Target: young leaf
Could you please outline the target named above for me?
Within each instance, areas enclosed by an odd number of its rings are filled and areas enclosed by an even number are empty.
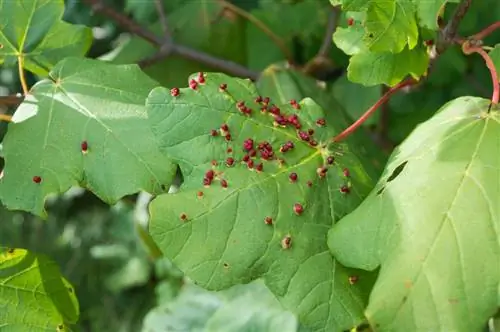
[[[366,11],[366,18],[364,22],[364,26],[366,32],[364,40],[369,49],[374,52],[384,52],[399,53],[406,47],[411,50],[417,45],[418,39],[418,29],[415,14],[414,4],[410,1],[406,0],[344,0],[342,6],[343,11]]]
[[[57,62],[69,56],[79,56],[84,55],[91,45],[92,38],[91,29],[87,27],[69,24],[60,20],[64,11],[64,0],[43,0],[38,1],[28,0],[18,0],[14,1],[0,1],[0,15],[1,19],[0,26],[0,64],[13,65],[18,61],[18,57],[22,57],[24,61],[24,67],[30,71],[39,75],[46,75]]]
[[[280,304],[273,295],[266,287],[262,281],[260,280],[248,284],[235,286],[225,291],[217,292],[210,292],[192,284],[185,285],[176,299],[162,304],[148,313],[144,320],[143,332],[190,331],[206,332],[211,331],[223,332],[242,331],[260,331],[265,332],[284,331],[289,332],[298,331],[298,323],[293,314],[282,309]]]
[[[3,176],[0,180],[0,197],[6,208],[24,210],[45,217],[44,204],[47,194],[62,193],[74,185],[80,185],[89,189],[106,202],[113,203],[123,196],[143,190],[153,193],[165,192],[161,185],[169,185],[175,173],[175,166],[158,149],[146,118],[145,99],[150,90],[158,85],[133,65],[111,65],[99,61],[69,58],[62,61],[52,70],[48,79],[38,82],[16,112],[4,140],[5,167]]]
[[[55,332],[71,331],[69,325],[77,323],[79,315],[79,305],[73,288],[66,279],[61,276],[58,266],[52,261],[43,255],[37,255],[26,250],[0,247],[0,302],[2,309],[0,313],[0,326],[4,329],[11,331],[40,331]]]
[[[333,260],[326,245],[326,232],[337,219],[351,211],[371,188],[373,182],[346,144],[328,144],[341,129],[335,122],[335,116],[324,111],[310,99],[278,105],[280,115],[288,117],[297,114],[302,130],[309,135],[309,142],[298,138],[297,130],[290,123],[282,126],[273,123],[271,112],[277,112],[271,99],[267,107],[259,99],[254,85],[248,80],[234,79],[222,74],[209,73],[202,77],[202,83],[196,83],[197,75],[191,76],[190,87],[172,91],[159,87],[152,91],[147,101],[150,122],[163,150],[179,163],[185,181],[179,193],[157,196],[150,205],[150,232],[164,254],[199,285],[205,288],[217,290],[263,277],[266,284],[288,309],[299,315],[301,321],[315,331],[347,328],[360,322],[365,299],[362,290],[349,284],[349,275],[359,273],[344,268]],[[243,162],[247,153],[252,156],[250,144],[256,153],[255,157],[249,157],[250,162]],[[359,283],[370,283],[370,279],[363,275]],[[280,152],[280,147],[291,144],[287,152]],[[229,166],[227,158],[234,158]],[[264,168],[258,171],[261,162]]]
[[[418,78],[426,72],[429,60],[425,47],[418,47],[411,50],[406,48],[400,53],[396,53],[384,52],[380,53],[366,52],[359,53],[352,56],[348,68],[348,77],[350,81],[368,86],[383,84],[393,86],[397,84],[409,74],[414,78]]]
[[[433,30],[438,30],[438,17],[444,10],[445,5],[448,3],[459,3],[461,0],[417,0],[415,2],[417,10],[417,15],[419,19],[419,25],[426,28]]]
[[[329,233],[329,246],[335,255],[344,265],[371,270],[381,265],[379,277],[370,297],[366,313],[371,324],[381,330],[479,331],[498,308],[498,287],[500,280],[500,200],[500,114],[497,105],[489,112],[490,101],[482,98],[462,97],[449,102],[432,118],[418,127],[392,155],[385,172],[377,186],[366,200],[353,212],[341,220]],[[426,317],[417,321],[414,317]]]

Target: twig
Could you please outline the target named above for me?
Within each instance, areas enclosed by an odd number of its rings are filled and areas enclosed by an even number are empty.
[[[163,2],[163,0],[155,0],[155,4],[158,15],[159,18],[161,23],[164,35],[166,41],[170,41],[171,37],[171,35],[167,20],[166,14]]]
[[[286,58],[289,63],[293,64],[293,57],[291,53],[288,49],[283,39],[278,36],[263,22],[251,14],[235,5],[224,0],[221,0],[221,2],[225,8],[246,19],[252,23],[269,37],[276,45],[281,51]]]
[[[340,14],[340,6],[336,6],[331,8],[328,18],[326,29],[322,44],[316,56],[317,57],[323,57],[327,56],[330,49],[332,45],[332,36],[336,29],[338,21],[338,18]]]
[[[108,17],[112,19],[126,30],[140,37],[159,48],[158,53],[146,59],[140,61],[143,67],[147,64],[159,61],[167,57],[171,54],[175,54],[191,60],[200,62],[208,66],[216,68],[236,76],[245,77],[255,80],[258,78],[259,74],[235,62],[224,60],[179,44],[177,44],[172,41],[164,41],[149,30],[124,15],[105,5],[99,0],[83,0],[83,2],[89,5],[95,12]]]
[[[389,100],[390,97],[396,92],[407,86],[413,85],[418,82],[413,79],[408,79],[399,83],[390,89],[372,106],[355,122],[332,140],[335,142],[338,142],[344,139],[357,129],[360,126],[382,105]]]
[[[24,99],[24,97],[17,96],[13,95],[14,96],[0,96],[0,105],[13,106],[17,106],[21,104]]]
[[[486,51],[483,50],[482,47],[474,45],[474,46],[469,43],[471,42],[466,42],[462,45],[462,49],[465,54],[469,55],[473,53],[477,53],[481,55],[486,63],[487,66],[491,74],[493,85],[493,92],[491,100],[492,104],[498,104],[500,96],[500,85],[497,72],[494,64],[491,58]]]
[[[497,21],[473,36],[472,38],[476,39],[477,40],[482,40],[487,37],[487,36],[493,32],[498,29],[500,29],[500,21]]]
[[[438,55],[444,52],[448,47],[454,43],[454,40],[457,35],[458,28],[461,21],[466,14],[471,4],[472,0],[463,0],[458,6],[449,22],[447,24],[440,32],[436,47],[436,50]]]
[[[13,121],[12,120],[12,116],[4,114],[0,114],[0,121],[9,122]]]
[[[19,55],[18,58],[18,63],[19,75],[22,88],[23,92],[23,95],[27,95],[29,90],[26,81],[23,66],[23,55]]]

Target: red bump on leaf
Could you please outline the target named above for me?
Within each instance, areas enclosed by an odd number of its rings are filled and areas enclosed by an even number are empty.
[[[353,285],[357,283],[359,279],[359,277],[355,275],[351,276],[349,276],[348,280],[351,285]]]
[[[263,100],[263,104],[267,106],[269,104],[270,100],[270,98],[269,97],[265,97]]]
[[[234,158],[230,157],[229,156],[226,160],[226,166],[230,167],[234,165]]]
[[[212,181],[212,179],[205,177],[203,180],[203,185],[207,187],[211,185]]]
[[[297,173],[293,172],[294,173],[290,173],[289,178],[292,183],[296,182],[298,178],[298,177]]]
[[[293,209],[295,213],[295,214],[300,215],[303,213],[303,206],[299,203],[295,203]]]
[[[318,145],[317,141],[313,140],[310,140],[309,145],[310,143],[310,146],[314,147]]]
[[[219,90],[221,92],[225,92],[227,89],[227,84],[223,83],[221,85],[220,83]]]
[[[308,187],[312,187],[313,184],[311,180],[308,180],[307,183]]]
[[[213,180],[215,173],[214,171],[210,169],[211,170],[208,170],[205,174],[205,178],[207,178],[211,180]]]
[[[348,26],[352,26],[354,23],[354,19],[352,18],[348,18],[347,22]]]
[[[180,91],[179,88],[175,87],[171,89],[170,92],[171,96],[176,97],[180,95]]]
[[[183,212],[180,216],[180,219],[183,221],[187,221],[187,215],[184,213]]]
[[[266,216],[264,221],[266,223],[264,224],[271,225],[273,224],[273,220],[272,217],[267,216],[267,218]]]
[[[193,79],[192,78],[189,82],[189,87],[194,90],[196,90],[198,86],[198,83]]]
[[[257,172],[262,172],[263,170],[263,165],[264,164],[260,163],[256,165],[255,168]]]
[[[212,137],[218,136],[218,134],[217,130],[213,129],[211,131],[211,136],[214,136]]]
[[[231,141],[231,133],[230,135],[229,133],[225,135],[225,140],[227,141]]]
[[[218,164],[219,163],[215,160],[212,160],[211,164],[213,165],[211,166],[217,166]]]
[[[326,167],[319,167],[321,168],[317,168],[317,172],[318,176],[322,178],[325,177],[328,170]]]
[[[223,188],[227,188],[228,186],[228,184],[226,180],[224,179],[221,180],[221,185]]]
[[[425,46],[432,46],[434,45],[434,41],[432,40],[427,40],[424,42]]]
[[[254,167],[254,162],[253,160],[249,160],[247,163],[248,170],[249,169],[253,169]]]
[[[314,135],[314,129],[308,129],[308,134],[310,135]]]
[[[238,101],[240,102],[237,102],[236,106],[238,107],[236,108],[243,109],[241,108],[245,107],[245,102],[243,101]]]
[[[326,120],[323,118],[321,118],[317,120],[316,123],[318,126],[322,127],[326,125]]]
[[[81,150],[84,154],[85,153],[88,151],[88,145],[87,141],[83,141],[81,144]]]
[[[291,237],[288,235],[284,237],[281,242],[281,245],[283,249],[289,249],[291,246]]]
[[[305,132],[304,131],[300,131],[298,132],[298,136],[301,140],[305,141],[309,141],[310,140],[310,136]]]
[[[256,96],[255,102],[257,103],[261,103],[263,100],[264,99],[260,96],[258,96],[257,98]]]
[[[290,102],[290,104],[293,108],[298,109],[300,109],[300,106],[295,99],[292,99]]]
[[[281,111],[281,109],[275,105],[272,105],[269,110],[269,113],[276,115],[280,115]]]
[[[253,149],[251,149],[248,154],[249,154],[250,157],[255,157],[257,153],[257,151]]]
[[[343,171],[343,175],[346,177],[350,177],[350,173],[348,169],[346,168],[344,168]]]
[[[225,124],[222,124],[220,128],[221,130],[226,132],[230,130],[229,129],[228,125],[224,123]]]
[[[250,160],[250,156],[247,154],[243,156],[242,161],[246,163],[247,162]]]
[[[245,151],[249,151],[253,149],[254,143],[253,139],[249,138],[247,138],[243,143],[243,148]]]
[[[32,180],[33,180],[33,182],[38,184],[41,183],[42,179],[40,176],[34,176]]]
[[[340,191],[341,193],[345,193],[346,194],[350,193],[350,189],[347,185],[343,185],[342,187],[341,185]]]
[[[203,191],[198,191],[197,196],[199,198],[203,197],[204,194]]]
[[[234,150],[230,147],[227,148],[227,153],[232,153],[233,151]]]
[[[203,72],[199,72],[198,77],[198,83],[203,84],[205,83],[205,77]]]
[[[328,156],[326,160],[327,164],[331,165],[333,164],[335,160],[333,156]]]

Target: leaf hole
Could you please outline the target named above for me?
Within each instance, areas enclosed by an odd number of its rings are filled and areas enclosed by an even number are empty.
[[[387,178],[386,183],[388,183],[392,181],[398,177],[401,174],[408,162],[409,161],[406,161],[402,163],[395,168],[390,176]]]

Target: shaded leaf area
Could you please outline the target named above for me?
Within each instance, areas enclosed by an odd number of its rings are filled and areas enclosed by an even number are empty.
[[[84,60],[69,58],[60,62],[50,73],[50,78],[39,82],[16,111],[4,140],[5,169],[0,182],[0,197],[6,208],[23,210],[45,217],[44,202],[49,194],[63,193],[73,185],[79,185],[90,190],[107,203],[115,203],[120,197],[143,190],[153,193],[163,193],[175,174],[175,167],[164,154],[159,151],[147,121],[146,109],[144,103],[148,92],[157,85],[134,65],[112,65],[93,60]]]
[[[370,296],[366,314],[372,325],[381,330],[401,330],[478,331],[497,310],[500,278],[500,215],[500,118],[498,106],[488,113],[490,100],[474,97],[462,97],[445,104],[433,118],[420,125],[394,152],[379,183],[366,200],[353,212],[341,220],[329,233],[329,245],[336,258],[347,266],[371,270],[381,265],[379,277]],[[423,321],[414,317],[427,317]]]
[[[339,79],[334,84],[333,92],[326,86],[322,86],[314,79],[298,71],[287,68],[283,65],[273,64],[264,70],[256,83],[257,89],[262,96],[269,96],[275,103],[286,104],[292,99],[299,100],[309,97],[333,117],[338,128],[346,128],[353,122],[358,119],[360,115],[378,99],[379,92],[373,97],[364,87],[350,83],[345,79]],[[359,162],[365,163],[365,169],[373,179],[380,177],[387,157],[369,136],[365,130],[359,129],[347,138],[346,142],[351,143],[356,150],[355,154],[362,157]],[[359,96],[360,92],[365,94],[361,102]],[[350,105],[349,111],[345,108]],[[380,91],[376,88],[370,88],[375,90]],[[351,114],[355,112],[359,114]]]
[[[203,332],[262,331],[278,331],[291,332],[299,330],[299,323],[293,314],[284,310],[276,299],[260,279],[249,284],[235,286],[227,290],[219,292],[210,292],[192,284],[186,284],[175,300],[164,303],[151,311],[145,318],[142,332],[179,332],[184,331]]]
[[[210,54],[217,57],[243,64],[246,60],[245,50],[246,46],[243,36],[245,31],[245,21],[225,10],[223,4],[217,1],[205,0],[199,1],[187,1],[172,8],[168,13],[167,18],[172,35],[175,42]],[[145,73],[162,84],[172,86],[181,85],[189,74],[201,70],[208,70],[207,66],[175,55],[171,55],[163,61],[158,62],[143,69]],[[106,55],[101,56],[101,59],[111,61],[117,64],[125,64],[134,63],[152,56],[158,52],[158,48],[136,36],[120,38],[119,46]],[[151,30],[159,35],[163,34],[161,24],[158,22],[151,25]]]
[[[61,20],[64,10],[64,0],[17,0],[15,1],[0,1],[0,15],[2,19],[0,23],[0,63],[10,67],[17,62],[19,57],[22,58],[24,67],[30,71],[39,75],[46,75],[57,62],[69,56],[83,56],[90,47],[92,39],[91,30],[85,26],[69,24]]]
[[[58,332],[71,331],[71,325],[77,322],[79,314],[79,306],[73,287],[64,279],[55,263],[43,255],[38,255],[23,249],[19,249],[0,247],[0,328],[10,331],[26,331],[30,330]]]
[[[355,208],[372,187],[373,182],[347,144],[330,144],[330,139],[340,130],[333,115],[325,112],[311,99],[275,105],[273,100],[260,102],[255,86],[247,80],[234,79],[222,74],[209,73],[203,76],[193,75],[190,80],[190,87],[170,91],[164,88],[155,88],[149,96],[147,102],[150,123],[163,149],[179,164],[185,181],[179,193],[157,196],[150,205],[150,232],[164,254],[200,286],[213,290],[218,290],[263,277],[266,284],[287,308],[299,316],[301,323],[315,331],[327,331],[350,327],[361,321],[366,295],[362,287],[371,284],[369,273],[360,277],[359,287],[350,284],[349,277],[360,272],[344,268],[333,260],[326,245],[326,233],[335,221]],[[293,119],[295,114],[300,125],[300,130],[280,118]]]

